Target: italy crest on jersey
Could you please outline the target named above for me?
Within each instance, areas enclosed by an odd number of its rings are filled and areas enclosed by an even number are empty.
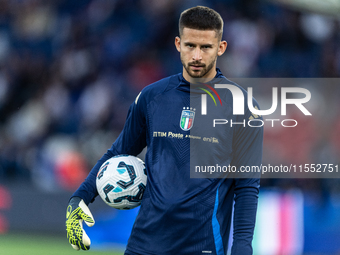
[[[182,130],[187,131],[191,129],[193,125],[195,115],[195,111],[190,108],[183,108],[180,121],[180,126]]]

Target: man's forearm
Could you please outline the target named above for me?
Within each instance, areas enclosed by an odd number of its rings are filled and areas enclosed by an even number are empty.
[[[258,189],[251,187],[244,187],[235,190],[235,196],[234,219],[234,229],[233,238],[232,255],[249,255],[253,253],[252,248],[252,241],[253,237],[256,218],[257,205],[258,201]]]

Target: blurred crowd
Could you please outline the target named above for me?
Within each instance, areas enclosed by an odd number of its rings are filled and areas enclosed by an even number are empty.
[[[0,182],[12,182],[28,181],[47,191],[74,190],[85,177],[91,168],[116,138],[124,124],[128,107],[142,88],[151,83],[166,76],[181,72],[182,68],[178,53],[174,46],[174,39],[178,34],[178,19],[181,12],[186,8],[198,5],[206,5],[218,11],[225,21],[224,38],[229,43],[225,55],[219,59],[218,64],[226,77],[340,77],[340,21],[332,17],[313,13],[305,13],[263,1],[245,0],[188,0],[184,1],[176,0],[79,0],[75,1],[59,0],[48,1],[38,0],[0,0]],[[340,94],[338,87],[322,90],[320,102],[327,102],[330,95],[335,103],[330,115],[330,109],[323,109],[319,116],[332,125],[311,125],[294,137],[289,137],[288,131],[265,134],[265,162],[270,162],[276,156],[284,162],[289,162],[299,155],[310,161],[317,158],[326,162],[339,163],[340,148],[336,140],[340,142],[339,104],[337,99]],[[334,188],[338,180],[320,180],[296,181],[300,186],[325,192],[340,192]],[[287,185],[287,181],[264,180],[263,185]],[[280,155],[270,155],[276,147],[281,147]]]

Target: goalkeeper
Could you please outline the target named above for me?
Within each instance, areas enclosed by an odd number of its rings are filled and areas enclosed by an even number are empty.
[[[239,169],[242,165],[261,166],[262,157],[263,127],[255,128],[240,124],[233,127],[220,126],[212,127],[213,119],[232,119],[235,124],[261,117],[252,115],[248,108],[243,115],[233,116],[233,99],[230,89],[219,90],[218,97],[221,103],[216,106],[209,99],[206,106],[211,110],[205,115],[201,114],[204,110],[201,104],[192,105],[191,94],[200,99],[207,89],[191,88],[190,83],[195,83],[194,79],[202,78],[207,81],[224,84],[232,84],[242,91],[244,98],[247,98],[246,91],[234,83],[226,79],[216,65],[217,58],[225,52],[227,45],[226,41],[222,40],[223,20],[217,12],[207,7],[198,6],[182,11],[179,21],[179,36],[175,38],[175,46],[179,53],[183,67],[182,73],[165,78],[144,88],[130,107],[124,128],[118,138],[93,168],[86,179],[71,197],[67,211],[67,236],[73,248],[87,250],[90,246],[90,240],[82,228],[83,221],[90,226],[95,223],[88,207],[98,194],[96,187],[96,176],[101,165],[110,158],[120,154],[137,155],[147,146],[147,151],[145,159],[148,181],[139,212],[134,224],[126,249],[125,255],[219,254],[227,254],[232,212],[234,206],[234,221],[233,244],[231,250],[232,255],[245,255],[252,254],[252,244],[255,222],[259,188],[259,178],[190,178],[190,163],[198,148],[204,148],[204,158],[221,165],[231,165]],[[175,137],[157,136],[158,133],[181,134]],[[208,88],[212,88],[215,84],[207,84]],[[258,107],[257,102],[253,100],[254,107]],[[191,139],[199,136],[203,139]],[[212,137],[211,142],[205,137]]]

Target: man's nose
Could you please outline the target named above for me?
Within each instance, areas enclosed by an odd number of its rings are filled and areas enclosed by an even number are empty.
[[[201,61],[202,60],[201,49],[198,47],[197,47],[194,52],[193,59],[193,60],[197,61]]]

